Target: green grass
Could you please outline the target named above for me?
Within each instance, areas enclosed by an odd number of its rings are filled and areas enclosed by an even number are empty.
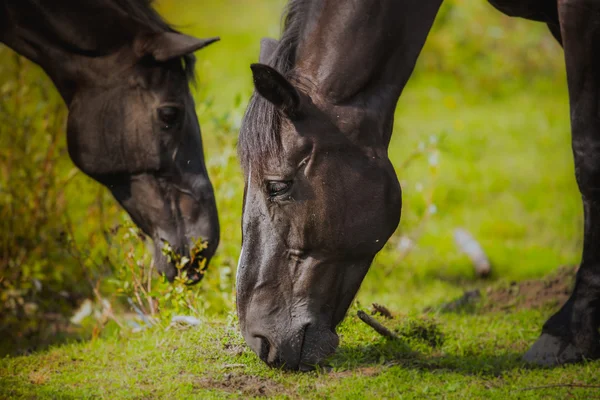
[[[239,226],[243,181],[235,153],[238,127],[252,86],[248,65],[257,59],[260,36],[278,36],[280,11],[285,1],[226,0],[202,3],[190,0],[160,0],[158,9],[185,31],[202,37],[221,35],[222,41],[198,52],[198,85],[196,97],[210,175],[216,190],[222,230],[221,245],[204,281],[193,289],[203,325],[188,329],[167,328],[167,322],[137,334],[109,323],[95,339],[69,343],[24,356],[8,356],[0,361],[0,398],[243,398],[262,395],[297,398],[531,398],[600,397],[600,389],[571,387],[525,389],[553,384],[599,385],[599,361],[549,370],[525,368],[519,357],[535,340],[552,309],[432,315],[444,341],[436,348],[410,335],[409,323],[420,323],[422,308],[451,300],[467,289],[488,285],[476,278],[469,260],[456,249],[452,236],[457,227],[467,228],[482,244],[493,265],[491,283],[542,277],[564,264],[578,264],[581,249],[582,211],[574,176],[569,133],[568,106],[561,51],[541,25],[503,17],[482,2],[477,4],[456,0],[446,2],[413,76],[398,104],[394,134],[389,152],[403,187],[404,206],[401,226],[375,261],[346,320],[340,325],[341,347],[331,361],[332,370],[301,374],[269,369],[244,345],[234,318],[235,271],[241,238]],[[108,250],[101,230],[123,220],[110,196],[80,173],[63,188],[74,243],[86,253],[78,256],[76,266],[86,271],[86,278],[106,283],[106,272],[98,273],[95,266]],[[401,342],[386,341],[357,319],[355,310],[376,301],[402,314],[391,324],[406,333]],[[112,261],[118,263],[130,245],[114,237]],[[409,253],[401,249],[402,237],[410,237],[415,245]],[[66,176],[73,166],[68,163],[57,172]],[[73,261],[54,266],[63,272]],[[102,293],[112,302],[113,296],[101,285]],[[434,204],[437,211],[429,216],[426,212]]]
[[[527,368],[520,360],[520,355],[535,338],[546,315],[538,311],[485,315],[461,315],[449,314],[437,316],[436,323],[444,338],[442,345],[435,349],[417,338],[405,337],[397,342],[383,339],[358,320],[353,311],[339,329],[343,344],[331,361],[331,370],[301,374],[269,369],[246,347],[235,325],[206,320],[201,327],[184,330],[151,330],[136,335],[116,336],[85,343],[68,345],[28,357],[7,358],[0,362],[0,396],[14,398],[244,398],[264,395],[285,398],[494,398],[589,398],[600,395],[600,389],[580,387],[538,388],[542,386],[560,384],[583,385],[598,385],[598,362],[557,368],[552,370]],[[404,315],[396,318],[395,325],[402,325],[417,317]]]

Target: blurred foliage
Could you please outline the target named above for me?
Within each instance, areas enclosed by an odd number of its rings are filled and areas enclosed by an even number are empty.
[[[25,336],[30,331],[35,331],[38,312],[51,313],[60,313],[82,293],[68,293],[63,291],[85,277],[84,273],[68,255],[68,235],[66,226],[60,216],[64,214],[67,207],[65,194],[61,189],[72,177],[73,173],[61,174],[57,173],[60,167],[64,167],[64,147],[60,142],[60,132],[65,125],[66,112],[50,85],[43,81],[47,78],[40,75],[38,81],[30,82],[29,64],[21,58],[2,49],[0,55],[7,62],[3,62],[3,77],[7,78],[0,87],[0,242],[0,294],[2,322],[0,334],[5,337],[19,324],[18,330]],[[39,299],[43,299],[46,306],[40,308]]]
[[[485,90],[491,94],[508,94],[523,87],[523,82],[540,81],[559,81],[563,79],[564,65],[560,46],[550,33],[545,24],[526,21],[521,19],[507,17],[497,11],[485,1],[459,0],[446,0],[442,6],[419,60],[419,64],[416,70],[416,78],[444,75],[466,90]]]
[[[64,335],[78,337],[96,334],[109,323],[121,329],[143,326],[148,321],[168,322],[174,314],[224,314],[234,309],[234,277],[240,241],[239,226],[243,181],[237,162],[235,146],[240,122],[251,87],[248,65],[257,59],[259,37],[277,35],[283,1],[256,1],[223,0],[201,5],[191,0],[158,0],[157,7],[185,31],[202,36],[222,35],[223,42],[199,53],[197,109],[204,134],[207,162],[219,205],[222,237],[220,247],[203,282],[192,288],[179,281],[171,285],[152,273],[151,259],[143,239],[105,189],[76,170],[68,158],[65,137],[66,108],[47,77],[36,66],[0,46],[0,248],[0,335],[4,337],[0,353],[35,349]],[[464,91],[481,90],[496,96],[509,94],[525,82],[551,83],[563,78],[564,72],[558,46],[542,24],[527,24],[500,15],[484,2],[446,0],[418,63],[413,82],[426,82],[427,86],[452,86]],[[422,167],[415,192],[407,192],[411,208],[403,210],[404,230],[387,244],[384,260],[393,259],[383,272],[388,276],[394,266],[410,252],[437,211],[434,195],[440,175],[438,166],[444,135],[435,134],[409,149],[398,169],[402,171],[414,162]],[[90,313],[92,322],[81,327],[68,321],[73,311],[91,299],[98,313]],[[116,318],[112,307],[135,312],[131,318]]]
[[[77,171],[68,158],[65,140],[66,108],[46,76],[35,66],[5,48],[0,49],[0,129],[0,334],[4,339],[1,344],[10,348],[17,342],[25,347],[39,341],[38,334],[43,331],[45,335],[51,336],[62,330],[68,314],[81,300],[91,295],[94,281],[100,276],[110,272],[110,268],[101,261],[103,250],[100,244],[102,218],[106,212],[114,214],[117,207],[110,206],[105,210],[105,199],[98,187]],[[86,239],[86,247],[78,248],[82,238]]]

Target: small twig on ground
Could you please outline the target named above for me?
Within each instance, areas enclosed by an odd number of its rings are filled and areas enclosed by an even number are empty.
[[[600,385],[595,385],[575,384],[552,384],[554,385],[549,385],[529,387],[514,390],[517,391],[525,391],[545,389],[556,388],[579,388],[596,389],[600,389]]]
[[[237,368],[244,368],[247,366],[244,364],[239,363],[237,364],[225,364],[221,367],[224,369]]]
[[[373,308],[372,315],[374,315],[377,313],[388,319],[393,319],[392,313],[390,312],[388,308],[382,305],[375,303],[372,304]]]
[[[357,313],[358,317],[365,323],[374,329],[378,333],[383,336],[390,339],[399,340],[399,337],[394,333],[363,311],[359,310]]]

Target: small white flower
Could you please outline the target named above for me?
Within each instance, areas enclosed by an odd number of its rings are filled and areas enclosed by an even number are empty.
[[[423,142],[419,142],[418,146],[418,150],[420,151],[424,151],[425,149],[425,143]]]
[[[437,166],[439,163],[439,152],[435,151],[429,155],[428,160],[429,165],[433,166]]]
[[[398,249],[401,251],[406,251],[410,249],[413,245],[413,241],[408,237],[406,236],[402,236],[400,239],[398,246]]]
[[[434,204],[430,204],[428,208],[428,212],[431,216],[432,215],[437,213],[437,206]]]
[[[424,188],[423,184],[420,182],[418,182],[415,186],[415,190],[418,192],[422,192]]]
[[[71,323],[78,325],[87,317],[91,315],[93,311],[93,302],[89,299],[85,299],[70,319]]]
[[[429,139],[430,144],[435,145],[438,143],[438,137],[435,135],[431,135]]]

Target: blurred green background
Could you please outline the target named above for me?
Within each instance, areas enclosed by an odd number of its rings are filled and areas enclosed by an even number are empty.
[[[389,152],[402,183],[404,198],[402,221],[395,235],[376,259],[357,297],[360,302],[380,301],[395,310],[411,311],[446,299],[479,284],[470,262],[454,244],[453,231],[460,226],[475,235],[492,262],[492,279],[516,280],[544,275],[561,265],[579,262],[582,222],[580,200],[574,177],[570,145],[568,106],[562,50],[542,24],[505,17],[484,2],[447,0],[442,7],[413,76],[397,105],[394,135]],[[107,309],[128,312],[130,304],[147,305],[143,312],[227,315],[234,311],[234,279],[241,238],[240,221],[243,182],[235,151],[240,121],[252,90],[249,64],[257,60],[261,36],[278,37],[284,0],[226,0],[203,2],[192,0],[159,0],[154,5],[176,28],[199,37],[221,36],[221,41],[197,53],[198,86],[194,89],[210,175],[216,190],[222,228],[221,245],[205,280],[195,288],[167,285],[155,278],[152,290],[138,282],[148,279],[149,258],[145,246],[107,191],[75,169],[65,152],[65,108],[50,82],[38,68],[3,46],[0,50],[0,335],[5,337],[0,353],[34,350],[61,337],[95,334],[112,325],[105,319],[82,328],[69,323],[69,318],[85,299],[91,299],[104,316]]]

